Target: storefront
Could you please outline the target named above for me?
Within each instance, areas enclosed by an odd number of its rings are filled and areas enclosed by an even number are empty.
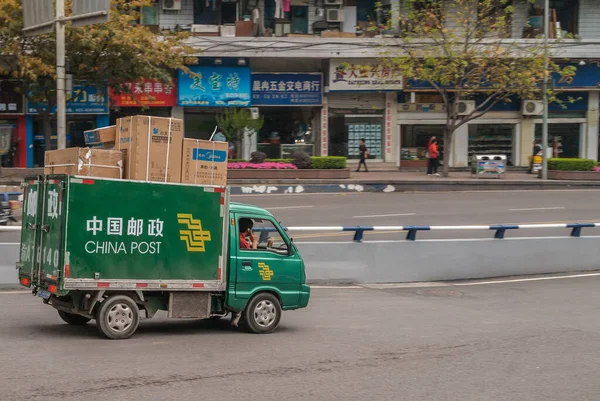
[[[252,73],[252,105],[258,108],[259,113],[264,119],[264,124],[257,137],[257,150],[265,153],[270,158],[289,158],[295,152],[304,152],[311,156],[318,154],[315,146],[319,144],[315,139],[317,133],[315,129],[318,125],[319,118],[323,101],[323,78],[321,73]]]
[[[141,82],[132,82],[127,84],[128,90],[126,93],[117,94],[110,90],[111,105],[110,124],[115,124],[117,119],[128,116],[141,114],[159,117],[171,117],[172,107],[177,106],[177,81],[174,79],[171,85],[166,85],[161,82],[150,80],[144,80]]]
[[[209,139],[214,131],[217,124],[216,117],[227,109],[233,107],[242,108],[251,107],[251,75],[247,59],[200,59],[201,65],[189,67],[195,76],[179,71],[178,82],[177,105],[183,108],[185,138],[204,139]]]
[[[386,102],[386,91],[398,91],[402,89],[402,79],[399,72],[378,64],[376,60],[365,59],[343,60],[330,60],[329,83],[329,92],[327,96],[327,131],[321,134],[328,139],[328,155],[335,156],[345,156],[351,159],[359,159],[359,140],[364,139],[371,158],[384,161],[391,152],[391,111],[386,112],[388,103],[395,108],[395,102]]]
[[[18,92],[18,82],[13,80],[5,79],[0,81],[0,163],[1,167],[26,167],[27,142],[26,137],[26,123],[24,113],[24,102],[23,95]]]
[[[85,146],[83,132],[89,130],[109,125],[108,88],[100,88],[78,84],[74,84],[73,89],[66,106],[67,120],[66,135],[67,147],[74,147]],[[27,112],[28,112],[27,136],[33,139],[31,161],[28,160],[28,166],[37,167],[42,167],[44,163],[45,141],[43,116],[39,115],[40,110],[44,110],[45,105],[38,105],[28,104]],[[57,146],[55,110],[55,106],[52,111],[51,124],[52,133],[51,146],[54,150]]]

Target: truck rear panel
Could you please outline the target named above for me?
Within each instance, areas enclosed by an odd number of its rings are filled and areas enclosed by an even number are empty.
[[[180,290],[224,290],[227,249],[226,226],[228,222],[228,194],[224,188],[205,187],[189,185],[154,183],[81,177],[47,176],[43,181],[40,199],[41,223],[38,223],[37,238],[27,238],[23,245],[37,241],[40,250],[33,267],[50,282],[55,279],[59,290],[93,289]],[[28,270],[22,256],[21,269]],[[41,283],[40,277],[33,277],[31,281]]]

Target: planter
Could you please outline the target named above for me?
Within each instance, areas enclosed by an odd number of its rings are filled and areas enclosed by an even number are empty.
[[[412,167],[410,168],[417,167],[427,167],[429,161],[425,160],[401,160],[400,163],[400,167]]]
[[[548,179],[559,180],[570,180],[593,181],[600,181],[600,172],[592,171],[565,171],[549,170],[548,173]]]
[[[227,173],[228,175],[228,180],[267,180],[290,179],[345,179],[350,178],[350,169],[341,169],[321,170],[317,169],[287,170],[283,170],[271,169],[267,170],[255,169],[229,169]]]

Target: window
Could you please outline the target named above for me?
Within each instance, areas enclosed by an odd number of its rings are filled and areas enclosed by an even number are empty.
[[[279,230],[272,221],[264,219],[248,218],[243,217],[238,220],[238,228],[240,232],[240,249],[245,250],[262,250],[271,251],[280,254],[287,255],[289,252],[289,246]],[[256,241],[256,248],[253,248],[253,236]],[[245,239],[245,246],[242,237]]]

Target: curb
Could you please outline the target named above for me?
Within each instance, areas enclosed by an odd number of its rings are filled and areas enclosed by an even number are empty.
[[[495,180],[483,181],[463,180],[433,181],[409,181],[387,180],[374,182],[357,180],[353,182],[297,182],[260,182],[228,183],[232,195],[267,194],[331,193],[363,193],[430,192],[477,191],[495,191],[502,190],[506,191],[523,190],[563,190],[600,189],[600,182],[594,181],[581,181],[577,182],[571,181],[523,181]]]

